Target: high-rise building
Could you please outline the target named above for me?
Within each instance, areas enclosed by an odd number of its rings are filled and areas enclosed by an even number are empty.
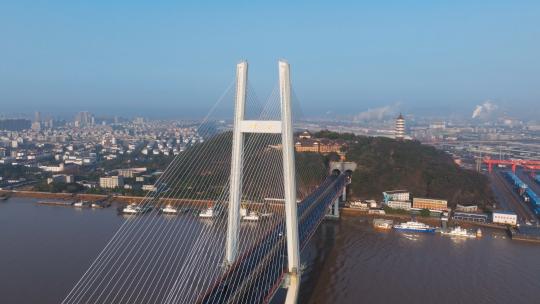
[[[41,113],[38,111],[36,111],[34,115],[34,122],[41,122]]]
[[[83,127],[91,125],[94,123],[94,118],[92,114],[88,112],[84,111],[86,112],[80,112],[76,115],[75,120],[75,126],[78,127]]]
[[[402,140],[404,139],[405,135],[405,120],[400,112],[400,115],[396,118],[395,125],[395,139]]]

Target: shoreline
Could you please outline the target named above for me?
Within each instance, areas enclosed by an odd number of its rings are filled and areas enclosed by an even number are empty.
[[[356,216],[360,215],[361,216],[373,218],[395,219],[404,220],[409,220],[413,217],[411,215],[399,214],[370,214],[365,211],[353,208],[347,207],[342,207],[341,210],[343,214],[347,215]],[[458,223],[465,227],[478,227],[498,229],[508,231],[507,227],[495,224],[474,222],[455,220],[449,220],[449,224],[452,223]],[[438,225],[442,222],[439,218],[429,217],[423,217],[417,216],[416,219],[417,221],[422,223],[434,225],[434,224]]]
[[[139,203],[147,199],[152,199],[151,197],[135,196],[128,196],[118,195],[75,193],[58,193],[44,192],[25,190],[0,190],[0,195],[7,195],[11,197],[31,198],[40,199],[49,199],[72,200],[76,201],[81,200],[93,201],[108,200],[112,202],[123,204]],[[206,207],[214,202],[213,200],[181,199],[165,198],[167,199],[160,198],[160,203],[176,205],[180,204],[184,205],[199,206]]]
[[[0,190],[0,195],[7,195],[10,197],[17,197],[43,199],[81,200],[96,201],[109,199],[112,202],[123,204],[139,203],[150,198],[139,196],[129,196],[106,194],[66,193],[56,193],[25,190]],[[363,210],[347,207],[340,207],[340,211],[343,215],[358,216],[373,218],[408,220],[412,219],[411,215],[401,214],[370,214]],[[161,198],[160,203],[176,205],[180,204],[201,207],[207,207],[215,202],[213,200],[185,199]],[[495,224],[472,222],[456,220],[450,220],[449,223],[458,223],[464,226],[490,228],[504,230],[508,231],[507,227]],[[441,221],[439,218],[427,217],[421,217],[419,216],[415,218],[420,222],[433,225],[435,224],[439,225]]]

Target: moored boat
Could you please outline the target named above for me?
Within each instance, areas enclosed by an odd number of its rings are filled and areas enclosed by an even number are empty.
[[[84,207],[88,207],[90,206],[90,202],[82,200],[81,200],[79,201],[78,201],[74,203],[73,202],[73,207],[83,208]]]
[[[383,230],[391,229],[393,226],[393,220],[379,219],[374,219],[373,222],[373,226],[378,229],[385,229]]]
[[[204,218],[212,218],[218,215],[217,211],[215,211],[213,207],[210,207],[203,210],[199,213],[199,217]]]
[[[127,214],[140,214],[145,213],[151,210],[151,207],[147,206],[139,206],[136,204],[131,204],[121,209],[121,211],[122,213]]]
[[[470,233],[468,230],[463,228],[459,226],[457,226],[448,231],[441,231],[442,236],[443,235],[459,237],[468,237],[472,238],[477,236],[473,233]]]
[[[426,233],[433,233],[435,232],[435,228],[425,224],[415,221],[409,221],[405,223],[401,223],[393,226],[393,228],[399,231],[419,232]]]
[[[482,232],[480,228],[478,228],[476,232],[476,237],[482,237]]]
[[[179,209],[174,207],[175,206],[170,205],[166,205],[166,206],[161,208],[161,212],[165,214],[177,214],[179,213]]]
[[[259,221],[260,218],[256,211],[250,211],[250,212],[243,216],[242,215],[242,220],[247,221]]]
[[[104,201],[95,201],[97,202],[93,202],[91,205],[92,208],[105,208],[110,206],[110,202]]]

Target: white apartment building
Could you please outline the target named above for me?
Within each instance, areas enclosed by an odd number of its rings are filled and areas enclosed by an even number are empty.
[[[111,189],[121,187],[125,186],[124,185],[124,181],[122,176],[113,176],[109,177],[101,177],[99,181],[99,184],[101,188],[107,188]]]

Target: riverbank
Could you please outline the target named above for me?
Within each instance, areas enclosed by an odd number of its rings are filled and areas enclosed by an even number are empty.
[[[358,209],[348,207],[344,207],[340,209],[344,215],[359,216],[363,216],[371,218],[397,219],[400,220],[410,220],[412,215],[406,214],[370,214],[366,211]],[[453,223],[457,223],[465,227],[482,227],[487,228],[498,229],[507,231],[509,229],[505,226],[497,225],[497,224],[473,222],[456,220],[449,220],[449,224]],[[440,218],[430,217],[425,217],[417,216],[416,219],[418,221],[430,225],[438,225],[442,224]]]
[[[70,200],[76,201],[80,200],[91,201],[109,200],[112,202],[123,204],[139,203],[145,200],[151,199],[151,197],[130,196],[114,195],[92,194],[55,193],[34,191],[22,190],[0,190],[0,195],[8,195],[12,197],[43,199]],[[184,199],[164,198],[159,198],[159,204],[182,205],[188,205],[194,207],[206,207],[215,202],[211,200]]]

